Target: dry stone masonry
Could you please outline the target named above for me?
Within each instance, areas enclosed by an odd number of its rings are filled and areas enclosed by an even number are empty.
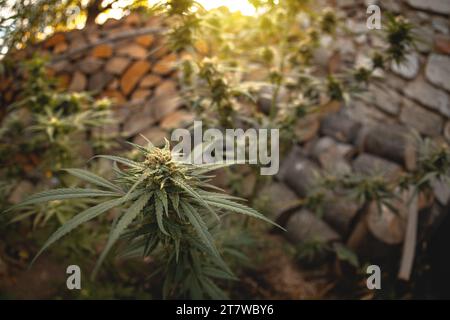
[[[341,194],[331,194],[333,200],[326,203],[322,219],[298,204],[299,197],[305,197],[311,189],[317,172],[363,173],[380,172],[388,179],[393,179],[403,172],[414,169],[415,159],[410,145],[403,134],[413,129],[434,139],[450,142],[450,0],[358,1],[337,0],[332,1],[345,17],[346,24],[356,35],[339,35],[327,50],[316,52],[315,62],[338,72],[356,61],[363,64],[370,60],[370,47],[381,48],[379,31],[367,29],[365,25],[367,3],[377,3],[384,10],[400,12],[418,26],[417,33],[421,38],[417,52],[409,54],[405,66],[392,65],[390,71],[383,74],[384,82],[370,86],[370,93],[335,112],[320,119],[314,116],[298,120],[296,133],[300,143],[294,147],[283,162],[275,182],[262,191],[261,195],[269,199],[267,207],[271,218],[286,226],[289,239],[297,245],[316,235],[326,242],[348,242],[359,253],[374,251],[359,250],[375,243],[384,250],[393,247],[398,255],[405,231],[405,209],[399,204],[401,215],[396,215],[385,207],[381,216],[373,214],[374,208],[362,208],[356,203],[343,198]],[[154,141],[162,141],[170,130],[192,120],[194,116],[184,108],[178,92],[174,67],[180,57],[169,49],[160,33],[165,23],[158,18],[132,14],[120,20],[109,19],[105,24],[87,29],[55,34],[37,47],[17,54],[30,54],[35,51],[51,53],[50,71],[58,78],[61,85],[74,92],[88,90],[100,97],[107,97],[116,101],[115,114],[119,124],[106,129],[142,144],[141,133]],[[421,200],[421,224],[436,218],[436,212],[442,213],[450,198],[450,191],[442,185],[435,185],[434,196],[438,201]],[[0,83],[1,105],[13,101],[18,89],[11,79],[2,79]],[[355,241],[362,222],[367,227],[370,237],[366,237],[368,244]],[[258,103],[263,112],[271,98],[266,98],[263,91]],[[369,213],[360,218],[363,209]]]

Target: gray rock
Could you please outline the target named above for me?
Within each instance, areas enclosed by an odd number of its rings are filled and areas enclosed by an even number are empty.
[[[366,153],[362,153],[353,161],[352,165],[355,172],[365,175],[380,175],[384,176],[388,180],[393,180],[399,176],[402,172],[402,168],[398,164],[370,154]]]
[[[393,120],[388,116],[374,105],[365,101],[361,99],[352,99],[348,105],[347,112],[349,116],[353,121],[357,121],[365,125],[373,125],[380,122],[388,122]]]
[[[280,174],[285,182],[290,187],[301,197],[305,197],[314,185],[317,171],[319,171],[319,167],[315,163],[301,155],[299,153],[298,149],[294,148],[285,160],[282,165],[280,170]]]
[[[356,215],[360,206],[356,202],[342,196],[335,195],[335,196],[331,198],[325,202],[323,219],[333,228],[337,231],[343,236],[348,235],[350,231],[351,225],[353,219]]]
[[[391,64],[391,69],[393,72],[406,79],[414,79],[417,75],[419,71],[420,65],[419,56],[415,53],[410,53],[405,56],[405,60],[401,63],[397,64],[398,63],[394,62]]]
[[[78,71],[76,71],[73,75],[71,82],[69,86],[68,91],[73,92],[80,92],[86,89],[86,82],[87,84],[86,76],[82,73]]]
[[[427,110],[414,102],[410,100],[405,98],[403,101],[403,108],[400,117],[400,121],[405,124],[413,128],[426,135],[432,136],[436,136],[440,135],[443,127],[443,119],[439,115]]]
[[[60,61],[52,63],[51,63],[49,67],[56,73],[67,72],[73,72],[73,65],[67,60],[60,60]]]
[[[426,76],[428,80],[432,83],[449,91],[450,91],[450,57],[448,56],[436,54],[431,54],[428,60],[425,71]]]
[[[269,184],[264,188],[263,188],[258,196],[258,201],[263,207],[262,211],[264,211],[268,217],[274,221],[277,221],[282,215],[285,212],[292,208],[297,206],[299,198],[295,193],[284,184],[275,182]]]
[[[388,11],[394,12],[397,13],[401,11],[401,4],[397,1],[381,1],[380,4],[382,8],[387,10]]]
[[[449,100],[448,96],[443,90],[437,89],[433,86],[427,83],[423,78],[420,77],[413,81],[414,82],[409,82],[407,86],[405,87],[404,92],[407,96],[417,101],[426,106],[435,110],[448,117],[450,117],[450,109]]]
[[[443,18],[439,17],[434,17],[431,22],[434,29],[440,33],[447,34],[449,34],[449,24],[448,19]]]
[[[415,32],[416,34],[419,39],[417,42],[417,48],[420,52],[425,53],[426,53],[430,52],[433,47],[434,32],[433,31],[429,26],[422,26],[424,27],[419,27]]]
[[[101,92],[106,86],[114,77],[114,76],[108,73],[104,72],[99,72],[90,76],[88,83],[88,90],[91,91],[97,92]]]
[[[353,7],[355,5],[353,0],[337,0],[336,3],[338,7],[344,8]]]
[[[146,105],[151,110],[151,114],[153,118],[157,121],[159,121],[168,115],[175,111],[182,106],[183,102],[181,97],[177,95],[171,96],[160,95],[158,96],[155,95],[154,97],[150,99]]]
[[[87,57],[78,63],[78,67],[83,73],[88,74],[92,74],[97,72],[104,64],[104,62],[100,59],[92,57]]]
[[[147,108],[138,108],[129,117],[126,121],[123,127],[123,130],[125,137],[130,137],[142,132],[152,126],[156,121],[152,115],[150,110]]]
[[[427,1],[421,0],[407,0],[407,3],[411,6],[417,9],[425,10],[434,12],[442,14],[450,14],[450,2],[447,0],[425,0]]]
[[[407,83],[407,81],[399,76],[392,72],[391,72],[387,74],[387,76],[383,79],[385,82],[387,87],[398,90],[399,91],[403,90],[403,89]]]
[[[356,138],[359,130],[362,125],[356,121],[352,119],[346,114],[339,112],[337,113],[333,113],[326,116],[322,119],[321,124],[320,132],[324,135],[330,136],[339,141],[344,142],[353,142]]]
[[[325,137],[318,140],[318,141],[313,148],[313,154],[315,158],[320,164],[322,168],[328,172],[331,172],[335,174],[346,174],[351,172],[351,167],[347,160],[354,149],[353,146],[346,144],[336,142],[332,139],[328,137]]]
[[[402,99],[401,95],[394,90],[390,89],[386,87],[372,86],[370,90],[373,94],[372,99],[373,97],[373,103],[380,109],[390,114],[395,115],[399,113]]]
[[[306,241],[315,240],[315,241],[332,242],[341,240],[339,234],[335,231],[322,220],[312,213],[306,210],[301,210],[293,214],[288,221],[286,226],[288,238],[295,244],[300,244]]]

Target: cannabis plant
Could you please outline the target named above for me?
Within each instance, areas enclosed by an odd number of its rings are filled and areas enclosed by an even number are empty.
[[[14,167],[18,164],[11,160],[17,155],[24,157],[33,157],[37,158],[41,168],[41,172],[52,171],[57,171],[63,166],[73,165],[80,159],[83,136],[89,134],[91,130],[111,123],[112,119],[110,110],[111,104],[109,100],[105,99],[96,100],[90,95],[84,92],[76,93],[70,93],[58,88],[55,79],[48,75],[46,69],[46,60],[38,55],[22,63],[19,69],[23,77],[23,83],[21,83],[21,93],[14,103],[7,107],[8,112],[3,121],[3,125],[0,134],[0,149],[1,153],[0,160],[5,166]],[[32,163],[35,168],[37,163]]]
[[[37,254],[33,261],[45,250],[75,228],[115,208],[119,209],[120,213],[113,225],[108,240],[93,272],[93,276],[117,241],[122,237],[126,244],[125,255],[156,256],[162,263],[159,269],[164,271],[165,278],[163,289],[164,297],[176,296],[198,298],[207,296],[213,298],[224,298],[226,294],[214,283],[213,279],[236,279],[222,257],[212,230],[220,228],[220,222],[227,213],[238,213],[273,223],[253,209],[239,202],[240,199],[218,192],[217,188],[209,184],[209,172],[230,164],[192,164],[188,161],[181,161],[171,153],[167,140],[163,148],[154,147],[149,141],[146,147],[132,144],[141,154],[141,162],[117,156],[105,155],[96,156],[114,161],[115,178],[110,181],[85,170],[79,169],[66,169],[67,172],[97,187],[95,188],[64,188],[45,191],[31,196],[9,210],[31,205],[36,205],[50,201],[85,198],[105,199],[96,205],[88,208],[67,221],[50,237]]]

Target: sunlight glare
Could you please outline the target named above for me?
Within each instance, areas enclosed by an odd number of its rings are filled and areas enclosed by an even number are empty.
[[[231,12],[239,11],[244,15],[250,16],[255,15],[256,11],[254,6],[250,4],[247,0],[197,0],[197,2],[201,4],[204,8],[208,10],[222,6],[224,6],[228,8]]]

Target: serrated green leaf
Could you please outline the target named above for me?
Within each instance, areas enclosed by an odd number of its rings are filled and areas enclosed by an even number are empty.
[[[68,233],[80,225],[89,221],[93,219],[103,213],[115,207],[120,205],[127,200],[123,197],[107,201],[85,210],[69,220],[63,225],[54,233],[50,237],[35,256],[31,263],[32,264],[48,247]],[[138,194],[133,195],[138,197]]]
[[[117,224],[111,233],[105,248],[102,253],[99,259],[93,272],[93,277],[95,278],[99,268],[109,251],[124,231],[129,225],[137,216],[148,202],[152,195],[152,193],[144,193],[129,207],[121,217]]]
[[[163,221],[163,216],[164,214],[163,209],[163,205],[160,200],[156,197],[155,198],[155,211],[157,223],[159,228],[161,232],[168,236],[170,236],[170,235],[165,229]]]
[[[63,170],[74,176],[86,181],[94,184],[100,186],[116,191],[121,192],[123,192],[121,188],[120,187],[115,185],[109,181],[89,171],[82,169],[72,168],[63,169]]]
[[[72,199],[76,198],[99,197],[105,197],[120,196],[120,194],[116,192],[107,191],[95,189],[69,188],[60,188],[41,192],[28,197],[20,203],[11,207],[3,212],[7,212],[27,205],[36,204],[57,200]]]
[[[276,223],[265,217],[265,216],[253,209],[244,205],[222,198],[217,198],[213,199],[205,199],[206,202],[212,206],[220,208],[234,212],[254,217],[267,222],[281,229],[286,231],[285,229]]]

